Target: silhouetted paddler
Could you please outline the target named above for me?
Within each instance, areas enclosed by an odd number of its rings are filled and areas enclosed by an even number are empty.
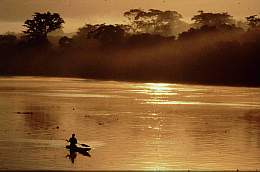
[[[76,148],[77,146],[76,147],[77,141],[77,140],[74,133],[73,135],[72,133],[72,137],[68,140],[66,141],[70,142],[70,147],[72,148]]]

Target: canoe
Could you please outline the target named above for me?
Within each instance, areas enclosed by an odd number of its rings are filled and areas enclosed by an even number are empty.
[[[89,147],[77,147],[79,146],[75,147],[70,147],[70,145],[67,145],[66,148],[73,152],[85,153],[86,152],[90,150],[92,149]]]

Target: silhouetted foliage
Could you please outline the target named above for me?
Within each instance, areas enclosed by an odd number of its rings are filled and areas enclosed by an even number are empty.
[[[80,39],[90,39],[92,37],[92,33],[97,29],[100,27],[106,25],[104,24],[97,24],[95,25],[87,24],[83,27],[79,28],[77,33],[75,37],[77,40],[77,38]]]
[[[117,43],[121,43],[121,42],[123,39],[125,32],[120,26],[115,25],[102,25],[99,27],[91,33],[90,37],[102,41],[100,42],[107,45],[110,44]]]
[[[79,28],[79,29],[77,33],[74,37],[74,39],[80,40],[93,39],[97,39],[103,41],[108,41],[109,43],[109,39],[114,38],[117,40],[117,39],[121,39],[129,29],[129,26],[127,25],[115,25],[97,24],[95,25],[87,24],[83,27]],[[109,36],[109,33],[111,35]]]
[[[249,25],[251,29],[255,29],[260,27],[260,19],[258,15],[252,15],[247,17],[246,18],[246,19],[248,23],[248,25]]]
[[[64,21],[60,16],[58,13],[52,13],[49,12],[45,13],[36,13],[33,15],[33,19],[29,20],[26,20],[23,26],[27,28],[25,31],[23,31],[27,40],[37,42],[46,42],[47,40],[47,34],[57,29],[59,29],[61,28]]]
[[[192,28],[185,32],[182,32],[179,36],[178,38],[181,40],[188,40],[192,39],[196,37],[200,37],[204,38],[201,36],[208,34],[212,34],[212,39],[220,34],[222,34],[222,35],[226,33],[230,34],[231,33],[236,33],[243,32],[243,29],[241,28],[239,28],[234,25],[230,25],[222,24],[224,25],[215,26],[211,26],[205,25],[199,28]]]
[[[74,39],[78,41],[87,43],[89,40],[94,39],[98,41],[103,45],[107,45],[120,44],[124,39],[126,33],[124,29],[128,27],[125,25],[113,25],[99,24],[95,25],[87,24],[83,27],[79,29],[76,36],[74,36]]]
[[[230,25],[234,24],[234,19],[233,21],[232,16],[227,13],[206,13],[203,11],[199,11],[198,10],[199,14],[192,17],[192,21],[194,21],[194,25],[198,28],[206,25],[207,26],[215,26],[217,27],[223,25]]]
[[[182,15],[175,11],[164,11],[153,9],[149,9],[147,12],[141,9],[132,9],[124,13],[124,16],[128,18],[132,27],[132,31],[135,33],[144,33],[159,34],[165,36],[171,36],[181,31],[183,31],[183,28],[185,28],[184,30],[188,27],[186,23],[182,21],[181,22]]]

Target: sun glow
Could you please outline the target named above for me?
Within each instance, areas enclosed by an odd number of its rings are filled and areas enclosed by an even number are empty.
[[[174,92],[171,91],[175,89],[170,87],[175,85],[174,84],[160,83],[147,83],[145,84],[141,86],[139,86],[135,87],[139,89],[131,90],[134,92],[144,94],[158,96],[163,95],[161,96],[166,95],[166,96],[169,95],[178,95],[176,94],[178,93]]]
[[[147,83],[146,85],[148,90],[149,89],[150,91],[159,92],[164,92],[169,91],[172,89],[168,86],[170,86],[170,84],[162,83]]]

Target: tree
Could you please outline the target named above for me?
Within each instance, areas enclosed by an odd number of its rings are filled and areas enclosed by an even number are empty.
[[[175,11],[162,11],[154,9],[150,9],[147,11],[145,11],[141,9],[132,9],[124,13],[124,16],[128,18],[132,27],[132,32],[137,33],[142,33],[159,34],[165,36],[171,36],[175,34],[177,32],[184,31],[179,28],[180,27],[187,27],[187,23],[186,25],[185,22],[181,21],[182,15]]]
[[[258,15],[254,15],[246,17],[247,22],[251,29],[254,29],[259,27],[260,25],[260,19]]]
[[[119,43],[123,40],[125,33],[125,31],[119,26],[121,25],[102,25],[92,32],[91,33],[90,37],[98,40],[102,42],[100,43],[106,44],[115,43]]]
[[[78,31],[74,38],[74,39],[81,40],[89,39],[93,36],[91,36],[94,31],[100,27],[106,25],[104,24],[94,24],[96,25],[88,24],[84,24],[86,25],[78,29]]]
[[[74,37],[74,39],[80,40],[89,39],[97,39],[95,38],[94,38],[96,33],[98,29],[103,28],[103,31],[105,27],[106,28],[114,29],[118,31],[127,33],[132,28],[128,25],[118,24],[114,25],[98,24],[93,25],[91,24],[87,24],[83,27],[79,28],[77,33]]]
[[[94,39],[100,41],[102,44],[119,43],[123,40],[124,37],[126,32],[125,30],[128,28],[127,25],[114,25],[98,24],[94,25],[88,24],[87,23],[84,27],[80,28],[77,34],[74,38],[76,40],[82,42],[92,39]]]
[[[29,20],[26,20],[23,26],[27,28],[25,31],[23,31],[25,35],[25,38],[30,41],[42,42],[46,42],[48,40],[47,37],[48,33],[49,33],[57,29],[58,29],[62,28],[62,24],[65,23],[58,13],[52,13],[49,12],[45,13],[36,13],[33,15],[33,19]]]
[[[232,16],[227,13],[206,13],[203,11],[199,11],[198,10],[199,14],[192,17],[192,19],[195,23],[195,27],[199,28],[203,26],[215,26],[217,27],[226,25],[230,25],[234,24],[234,19],[233,21]]]

